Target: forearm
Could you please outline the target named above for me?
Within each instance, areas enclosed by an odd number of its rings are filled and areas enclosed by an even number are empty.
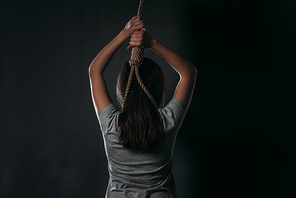
[[[152,38],[150,44],[150,48],[158,54],[163,58],[180,74],[182,78],[193,77],[191,78],[195,77],[197,71],[193,64],[176,52],[160,43],[156,39]]]
[[[104,70],[115,53],[124,42],[127,39],[136,31],[143,29],[143,22],[140,16],[134,16],[126,25],[122,31],[108,44],[104,47],[94,59],[91,64],[89,68],[89,74],[93,99],[95,106],[96,111],[98,116],[99,116],[103,109],[112,102],[109,95],[106,83],[104,79],[103,74]]]
[[[104,70],[115,53],[123,43],[125,40],[129,38],[129,33],[128,35],[125,29],[124,29],[108,44],[104,47],[94,59],[91,64],[89,68],[90,75],[95,74],[101,74],[105,71]]]

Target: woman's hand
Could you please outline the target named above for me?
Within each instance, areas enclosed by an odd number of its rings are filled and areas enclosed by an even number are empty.
[[[122,32],[124,33],[124,34],[127,38],[131,36],[134,32],[141,30],[144,26],[143,20],[142,20],[141,16],[134,16],[125,26],[125,27]]]
[[[135,47],[142,46],[144,46],[144,48],[150,47],[152,38],[146,31],[146,28],[143,28],[139,31],[135,31],[131,36],[130,41],[129,45],[130,44],[127,48],[128,49]]]

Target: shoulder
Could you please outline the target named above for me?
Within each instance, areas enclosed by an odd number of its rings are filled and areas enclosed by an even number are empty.
[[[105,133],[112,128],[117,121],[117,118],[120,113],[119,109],[112,103],[108,105],[102,110],[102,111],[99,117],[98,116],[99,120],[100,128],[103,133]]]
[[[163,119],[165,125],[175,125],[179,127],[181,127],[182,124],[185,117],[186,112],[184,107],[180,101],[176,98],[172,98],[164,108],[160,108],[159,111],[160,114]]]

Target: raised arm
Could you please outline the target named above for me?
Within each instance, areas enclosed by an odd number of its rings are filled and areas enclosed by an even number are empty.
[[[103,73],[106,67],[113,56],[126,39],[128,39],[133,32],[139,30],[143,28],[143,23],[140,16],[135,16],[128,22],[123,30],[108,44],[104,47],[94,59],[91,64],[89,68],[89,74],[91,87],[91,91],[94,104],[97,115],[99,116],[102,111],[108,104],[112,103],[107,88],[105,80],[103,76]]]
[[[194,90],[197,72],[196,68],[186,59],[171,49],[165,46],[152,37],[142,29],[141,31],[138,31],[132,34],[129,48],[135,46],[143,45],[146,47],[150,48],[158,54],[168,62],[177,72],[180,76],[180,80],[175,90],[173,97],[178,99],[183,105],[186,111],[187,111],[191,102],[192,96]]]
[[[186,110],[187,111],[191,101],[195,85],[196,78],[197,72],[196,68],[186,59],[174,51],[158,42],[157,40],[152,38],[151,41],[150,48],[153,50],[167,61],[177,72],[180,76],[180,80],[176,88],[174,93],[173,98],[177,98],[182,103]]]

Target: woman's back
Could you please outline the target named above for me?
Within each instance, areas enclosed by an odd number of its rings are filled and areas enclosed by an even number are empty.
[[[92,62],[89,71],[93,101],[96,113],[99,119],[101,129],[104,141],[106,154],[108,162],[109,178],[109,182],[106,197],[119,198],[127,197],[136,198],[144,197],[157,198],[169,198],[176,197],[175,185],[171,170],[173,152],[177,133],[182,123],[190,104],[194,88],[197,71],[193,65],[186,59],[171,49],[163,45],[147,33],[140,16],[134,16],[125,27],[109,44],[105,46]],[[127,48],[139,47],[150,48],[168,62],[169,65],[178,72],[180,78],[171,101],[163,108],[159,108],[164,94],[161,77],[160,73],[151,68],[154,71],[150,74],[145,70],[153,65],[150,64],[145,66],[144,60],[142,64],[137,66],[132,64],[124,66],[122,71],[126,72],[128,79],[121,81],[119,79],[120,96],[123,100],[121,112],[115,107],[109,95],[103,74],[106,67],[114,54],[124,42],[130,37],[130,44]],[[143,80],[146,86],[142,86],[141,78],[149,80]],[[140,72],[138,67],[144,68],[144,72]],[[136,76],[137,81],[133,80]]]
[[[171,172],[172,160],[175,141],[178,131],[183,121],[185,114],[184,108],[179,100],[174,97],[166,106],[166,107],[158,109],[159,114],[162,120],[164,132],[163,140],[158,148],[145,150],[133,149],[126,149],[118,142],[118,131],[115,129],[118,121],[119,111],[115,105],[111,104],[104,108],[99,118],[102,133],[104,141],[106,154],[108,162],[109,178],[109,182],[106,197],[175,197],[175,188],[174,179]]]

